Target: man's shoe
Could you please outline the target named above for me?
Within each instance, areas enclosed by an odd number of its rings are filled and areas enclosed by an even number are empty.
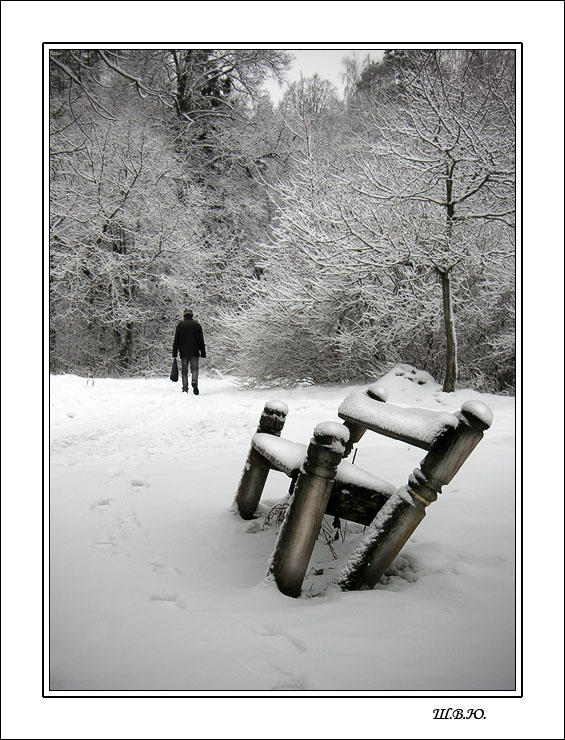
[[[196,384],[192,384],[194,394],[197,395],[199,395],[199,390],[197,385]]]
[[[188,393],[188,388],[183,388],[182,391],[184,394],[185,392]]]

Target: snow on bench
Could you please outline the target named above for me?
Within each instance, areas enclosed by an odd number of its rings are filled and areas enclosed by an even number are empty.
[[[352,392],[344,400],[338,408],[338,416],[346,421],[379,433],[385,436],[403,441],[429,451],[439,437],[450,428],[456,428],[458,423],[457,417],[450,413],[422,409],[408,408],[390,405],[383,401],[375,399],[366,390]]]
[[[335,583],[344,590],[374,588],[426,514],[426,508],[436,500],[444,485],[449,484],[492,423],[492,410],[480,401],[466,401],[457,414],[387,405],[387,389],[375,383],[362,391],[353,392],[339,405],[338,414],[345,423],[323,422],[317,426],[308,446],[279,437],[285,422],[287,407],[281,402],[266,403],[240,480],[234,504],[242,519],[252,519],[255,515],[270,469],[283,472],[292,479],[289,507],[272,556],[268,571],[274,578],[281,592],[292,597],[299,596],[324,516],[334,516],[334,526],[339,527],[339,520],[352,521],[369,527],[369,534],[362,542]],[[409,476],[407,486],[399,488],[343,460],[367,429],[430,451]]]
[[[293,442],[283,438],[264,433],[256,433],[252,439],[252,447],[272,464],[274,468],[290,477],[301,468],[306,456],[307,445]],[[349,485],[377,492],[388,497],[396,492],[397,487],[390,483],[348,462],[343,459],[337,470],[336,481],[343,487]]]
[[[291,477],[294,471],[300,469],[306,456],[307,445],[296,443],[286,439],[272,435],[258,432],[253,435],[252,442],[252,446],[278,470]]]

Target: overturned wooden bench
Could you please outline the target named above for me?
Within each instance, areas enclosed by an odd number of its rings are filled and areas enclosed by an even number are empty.
[[[290,596],[299,596],[325,513],[368,526],[367,534],[339,575],[336,584],[344,590],[374,588],[425,515],[427,507],[453,478],[492,423],[492,412],[483,402],[468,400],[456,414],[396,406],[387,403],[387,390],[376,382],[364,390],[350,393],[338,408],[338,415],[344,422],[324,422],[316,426],[308,447],[280,437],[288,412],[288,406],[282,401],[270,401],[265,406],[256,432],[253,437],[234,503],[237,512],[245,519],[254,518],[269,472],[276,469],[292,479],[290,504],[280,530],[269,570],[281,591]],[[406,486],[399,488],[344,460],[367,430],[422,448],[428,452],[419,467],[410,474]]]

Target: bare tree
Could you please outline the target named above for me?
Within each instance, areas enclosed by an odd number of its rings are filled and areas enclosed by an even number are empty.
[[[260,84],[268,73],[280,74],[288,62],[288,54],[274,50],[155,50],[54,49],[50,54],[51,335],[53,360],[77,370],[87,366],[119,373],[159,355],[163,343],[160,336],[183,302],[213,310],[216,304],[233,298],[234,275],[253,271],[253,260],[247,252],[246,242],[261,234],[269,214],[249,167],[268,152],[259,148],[262,121],[257,108]]]
[[[147,354],[147,342],[154,341],[160,320],[170,319],[176,290],[190,291],[195,302],[202,261],[200,225],[205,200],[196,185],[191,186],[183,180],[182,162],[170,145],[166,129],[146,119],[135,105],[125,103],[108,119],[98,115],[83,100],[70,106],[66,120],[59,118],[52,134],[50,202],[50,285],[52,319],[52,349],[65,347],[64,354],[75,369],[82,364],[90,367],[108,364],[108,368],[117,371],[131,368],[134,353],[139,358]],[[140,345],[134,347],[134,332]]]
[[[432,264],[440,280],[446,352],[444,391],[454,391],[457,375],[457,346],[453,304],[452,273],[471,258],[481,258],[475,242],[475,224],[496,223],[512,230],[514,215],[514,80],[512,51],[484,61],[473,53],[413,52],[394,64],[394,74],[385,75],[387,83],[371,97],[371,111],[362,115],[357,154],[353,157],[354,175],[345,179],[361,201],[373,205],[375,209],[389,209],[418,219],[419,227],[411,252],[411,259]],[[486,256],[491,248],[495,253],[498,247],[486,245]]]
[[[389,109],[375,111],[374,100],[349,132],[344,115],[333,114],[331,105],[316,106],[324,90],[313,79],[292,90],[282,107],[286,132],[292,140],[291,167],[281,178],[266,182],[277,210],[269,238],[260,248],[261,279],[249,283],[242,311],[223,318],[242,347],[250,336],[249,353],[243,353],[239,370],[248,374],[264,372],[269,378],[292,377],[293,366],[299,376],[325,380],[371,376],[393,361],[409,361],[441,374],[447,353],[450,362],[444,388],[454,387],[458,360],[453,311],[452,271],[456,271],[456,305],[462,323],[464,371],[484,388],[512,385],[511,321],[513,292],[512,171],[513,138],[497,118],[484,122],[457,99],[459,108],[448,114],[460,125],[465,119],[472,131],[462,135],[468,144],[438,147],[440,137],[446,145],[449,131],[432,130],[438,141],[424,135],[435,113],[428,98],[398,88],[393,74],[381,75],[389,89],[384,99]],[[457,76],[460,95],[475,95],[472,86],[462,89]],[[447,336],[447,351],[440,338]],[[246,356],[255,357],[244,367]],[[438,275],[443,290],[437,292]],[[485,128],[481,139],[479,122]]]

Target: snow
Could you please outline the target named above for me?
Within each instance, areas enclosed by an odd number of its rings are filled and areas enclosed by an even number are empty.
[[[101,692],[267,692],[271,695],[301,695],[310,692],[512,692],[515,688],[514,534],[515,530],[514,450],[514,399],[462,390],[446,395],[432,380],[420,385],[391,372],[378,382],[386,387],[391,403],[454,413],[467,401],[486,403],[494,412],[495,422],[459,473],[436,501],[381,583],[372,591],[341,592],[332,583],[363,538],[363,526],[342,521],[341,536],[332,542],[335,560],[324,537],[318,539],[300,599],[284,597],[265,575],[277,535],[277,524],[266,517],[274,505],[285,501],[289,482],[281,473],[271,472],[256,519],[246,522],[233,513],[232,502],[265,401],[276,397],[289,406],[284,434],[288,439],[305,446],[319,422],[330,419],[341,426],[336,409],[350,392],[361,392],[365,386],[335,386],[242,390],[233,379],[201,377],[201,396],[186,395],[166,378],[121,380],[52,376],[50,383],[49,588],[49,688],[54,696],[68,691]],[[354,467],[403,486],[423,455],[411,445],[367,432],[360,442]]]
[[[389,482],[362,469],[358,465],[354,465],[344,459],[339,465],[336,478],[343,483],[373,490],[383,494],[390,497],[396,490],[396,486]]]
[[[286,403],[282,401],[272,400],[267,402],[265,406],[270,412],[274,412],[280,416],[286,416],[288,413],[288,407]]]
[[[257,432],[252,439],[252,446],[275,466],[280,472],[284,472],[289,477],[296,471],[300,470],[305,459],[307,450],[307,445],[294,442],[285,438]],[[377,491],[390,496],[396,491],[396,487],[392,484],[359,468],[346,460],[342,460],[338,468],[336,478],[341,482]],[[346,427],[340,427],[339,434],[342,428],[348,434]],[[339,450],[343,452],[343,444]],[[336,427],[342,426],[334,423]]]
[[[334,422],[322,422],[315,427],[314,432],[314,438],[323,437],[334,437],[342,443],[342,448],[349,439],[349,430],[341,424]]]
[[[252,445],[259,452],[282,472],[289,476],[295,471],[300,470],[304,461],[306,454],[307,446],[299,443],[295,443],[285,438],[263,433],[258,433],[253,436]]]
[[[377,382],[372,384],[367,387],[366,391],[373,399],[378,400],[385,403],[388,399],[388,391],[381,385]]]
[[[356,421],[367,428],[397,439],[409,440],[418,446],[428,449],[432,446],[435,440],[447,427],[457,427],[457,419],[453,414],[417,408],[404,408],[373,399],[364,390],[354,392],[347,396],[339,408],[339,415],[346,419]]]
[[[466,401],[462,407],[462,411],[467,413],[480,421],[486,430],[488,428],[492,425],[493,417],[492,410],[485,404],[479,401]]]

